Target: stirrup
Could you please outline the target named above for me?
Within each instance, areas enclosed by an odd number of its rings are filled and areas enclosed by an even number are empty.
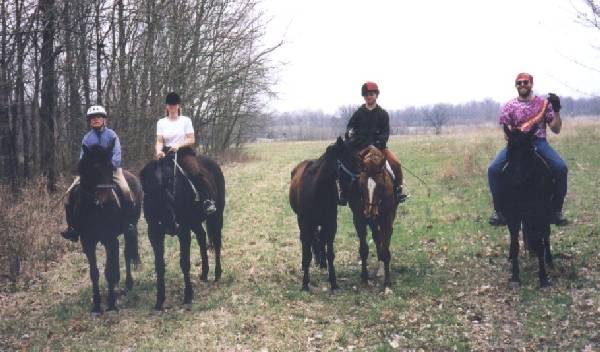
[[[400,203],[404,203],[409,197],[410,196],[402,193],[395,195],[396,202],[400,204]]]
[[[206,215],[209,215],[215,212],[216,212],[217,209],[214,201],[209,199],[208,199],[203,202],[203,209]]]

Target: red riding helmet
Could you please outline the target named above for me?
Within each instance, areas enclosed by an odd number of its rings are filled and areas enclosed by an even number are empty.
[[[380,92],[376,83],[369,81],[368,81],[364,83],[361,88],[361,94],[363,97],[367,95],[367,92],[374,91],[378,96]]]

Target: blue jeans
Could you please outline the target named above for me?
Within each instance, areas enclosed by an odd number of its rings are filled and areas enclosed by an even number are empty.
[[[555,183],[553,207],[554,211],[562,211],[564,201],[567,191],[567,177],[568,169],[566,164],[560,156],[549,144],[545,138],[537,138],[533,143],[538,153],[545,159],[549,166],[553,176],[556,181]],[[488,168],[488,181],[493,200],[499,199],[496,197],[502,193],[501,182],[500,182],[502,170],[507,161],[507,152],[505,147],[497,155]]]

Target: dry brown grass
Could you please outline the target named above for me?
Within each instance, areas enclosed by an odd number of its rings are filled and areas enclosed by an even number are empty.
[[[27,285],[28,281],[36,276],[39,271],[46,271],[50,265],[71,248],[59,234],[60,228],[63,224],[64,212],[60,194],[49,194],[46,190],[46,185],[41,178],[25,186],[18,196],[12,195],[8,189],[0,187],[0,290],[9,288],[14,290],[21,285]],[[58,189],[65,189],[64,185]]]

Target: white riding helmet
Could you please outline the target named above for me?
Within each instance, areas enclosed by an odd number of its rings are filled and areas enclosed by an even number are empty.
[[[101,115],[106,118],[108,116],[104,107],[100,105],[94,105],[90,107],[89,107],[87,111],[86,116],[87,117],[94,115]]]

